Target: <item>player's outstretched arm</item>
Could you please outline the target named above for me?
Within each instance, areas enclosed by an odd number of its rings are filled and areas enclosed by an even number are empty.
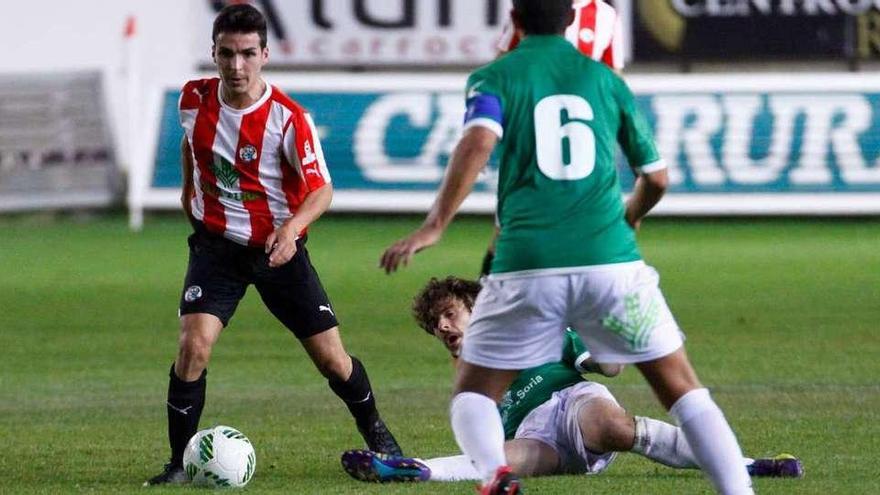
[[[666,169],[662,169],[651,173],[639,175],[636,180],[632,194],[629,198],[626,205],[626,220],[634,229],[638,229],[642,219],[660,200],[665,193],[668,187],[668,175]]]
[[[398,269],[401,265],[406,266],[414,254],[438,242],[460,206],[472,189],[480,171],[486,164],[498,140],[497,134],[482,126],[475,126],[467,130],[455,149],[445,173],[444,179],[437,196],[423,224],[415,231],[405,238],[397,241],[384,252],[380,260],[380,267],[390,274]]]

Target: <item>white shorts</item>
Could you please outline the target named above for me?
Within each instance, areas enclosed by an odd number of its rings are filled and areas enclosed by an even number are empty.
[[[529,413],[518,428],[514,438],[538,440],[554,449],[560,458],[560,468],[563,473],[572,474],[597,474],[607,468],[616,456],[615,452],[599,454],[588,451],[584,445],[578,418],[579,411],[586,402],[595,399],[605,399],[617,404],[615,399],[605,386],[591,382],[581,382],[554,393],[550,399]]]
[[[659,277],[655,269],[640,261],[618,264],[576,268],[566,273],[545,273],[520,276],[494,275],[483,279],[483,287],[476,300],[470,324],[463,341],[461,357],[467,362],[488,368],[520,370],[560,360],[566,327],[577,331],[595,360],[601,363],[634,363],[648,361],[665,356],[680,348],[684,339],[659,288]]]

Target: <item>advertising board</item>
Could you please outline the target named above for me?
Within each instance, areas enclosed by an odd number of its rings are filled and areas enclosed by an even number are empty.
[[[869,75],[811,75],[749,76],[643,75],[626,78],[655,133],[658,146],[669,167],[671,189],[656,211],[662,214],[714,215],[737,214],[880,214],[880,86],[880,77]],[[335,188],[334,209],[349,211],[425,211],[429,207],[461,130],[464,107],[464,75],[326,75],[304,74],[275,82],[314,114]],[[144,181],[158,194],[143,204],[160,206],[161,191],[169,191],[166,207],[177,206],[180,182],[179,145],[182,135],[176,112],[178,89],[165,87],[160,97],[155,153],[149,159]],[[493,212],[496,163],[493,159],[465,206],[466,211]],[[624,190],[631,189],[634,177],[621,157],[618,165]]]

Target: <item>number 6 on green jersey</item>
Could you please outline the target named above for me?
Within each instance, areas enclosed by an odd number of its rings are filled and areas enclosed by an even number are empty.
[[[580,180],[590,175],[595,168],[596,152],[596,138],[588,122],[593,121],[594,115],[591,105],[582,97],[575,95],[551,95],[540,100],[534,108],[535,135],[537,164],[543,174],[554,180]]]

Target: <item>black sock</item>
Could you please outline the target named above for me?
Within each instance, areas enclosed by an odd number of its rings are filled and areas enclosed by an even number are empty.
[[[206,378],[207,370],[204,370],[199,378],[192,382],[186,382],[177,377],[172,364],[170,375],[166,407],[167,409],[169,442],[171,449],[171,464],[181,466],[184,450],[188,441],[197,431],[199,420],[204,406],[206,390]]]
[[[348,380],[342,381],[332,378],[328,381],[330,387],[345,403],[360,429],[364,429],[379,419],[374,397],[366,370],[361,362],[352,355],[352,371]]]

